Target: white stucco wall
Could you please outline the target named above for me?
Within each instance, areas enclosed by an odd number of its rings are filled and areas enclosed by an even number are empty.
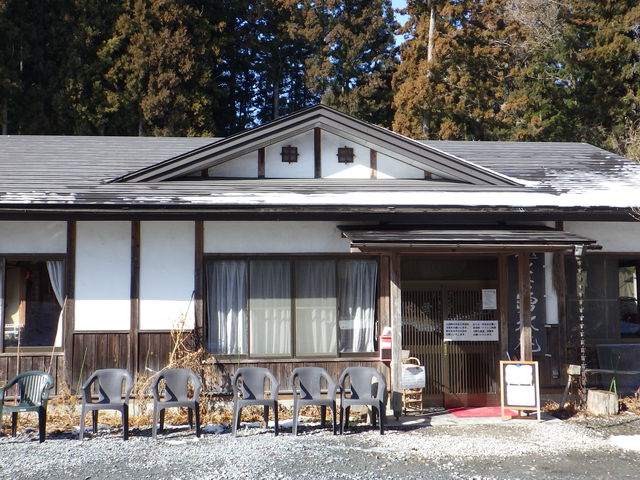
[[[0,254],[27,254],[50,253],[66,253],[66,244],[67,240],[66,229],[66,222],[62,221],[0,221]]]
[[[75,316],[75,330],[83,331],[92,330],[129,330],[130,326],[131,239],[131,222],[117,221],[101,221],[99,222],[77,222],[76,229]]]
[[[314,131],[311,130],[302,134],[290,138],[284,141],[276,143],[265,148],[265,178],[314,178]],[[290,163],[282,162],[281,155],[282,146],[290,146],[297,146],[299,155],[297,163]]]
[[[204,225],[204,253],[236,253],[241,254],[264,253],[349,253],[349,243],[347,239],[342,238],[335,222],[308,222],[284,221],[280,222],[248,221],[225,222],[207,221]]]
[[[392,178],[403,179],[424,179],[424,171],[412,166],[394,159],[387,155],[379,153],[377,155],[377,178],[382,179],[388,179]]]
[[[564,230],[576,234],[595,240],[598,244],[602,246],[604,252],[640,252],[640,221],[632,221],[628,222],[564,222]]]
[[[326,131],[322,131],[321,138],[321,173],[323,178],[340,178],[367,179],[371,177],[370,158],[370,149],[354,142],[342,138]],[[339,163],[337,155],[338,148],[347,147],[354,149],[354,162],[349,164]]]
[[[194,222],[162,222],[142,221],[141,226],[140,267],[140,313],[139,326],[141,330],[169,330],[177,327],[181,319],[185,320],[184,328],[194,328],[194,311],[191,299],[194,288],[194,265],[195,245]]]
[[[209,176],[213,177],[234,178],[257,178],[258,174],[258,154],[257,151],[228,161],[217,166],[210,168],[208,171]]]

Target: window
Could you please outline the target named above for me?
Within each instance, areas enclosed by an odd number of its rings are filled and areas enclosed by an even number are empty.
[[[346,147],[342,147],[338,148],[338,154],[337,152],[338,162],[341,163],[353,163],[354,161],[354,152],[353,148],[351,148],[344,146]]]
[[[281,152],[281,156],[282,162],[291,163],[296,163],[298,160],[298,151],[297,147],[293,146],[283,146]]]
[[[207,344],[209,351],[215,354],[246,354],[256,357],[323,356],[374,351],[374,322],[378,265],[374,259],[334,259],[300,258],[292,259],[268,258],[262,259],[229,259],[209,261],[206,266],[208,331]]]
[[[584,262],[584,270],[586,274],[586,282],[584,302],[585,331],[587,338],[599,341],[615,341],[627,339],[633,339],[640,340],[640,321],[638,309],[638,268],[640,261],[633,258],[622,258],[605,255],[588,255]],[[566,274],[568,288],[568,319],[578,318],[578,304],[576,284],[576,261],[572,258],[568,258]]]
[[[64,300],[64,262],[60,260],[40,260],[18,261],[0,259],[0,287],[3,281],[4,285],[0,292],[4,292],[2,316],[3,344],[5,351],[20,348],[61,346],[62,322],[62,307]]]

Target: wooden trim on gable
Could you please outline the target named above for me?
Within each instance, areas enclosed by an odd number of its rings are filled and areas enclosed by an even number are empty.
[[[75,324],[75,277],[76,255],[76,221],[67,221],[67,228],[66,268],[65,289],[66,293],[65,306],[65,310],[63,320],[63,337],[64,359],[64,378],[67,384],[71,386],[73,382],[73,340]]]
[[[376,179],[378,171],[377,170],[377,151],[373,149],[370,149],[370,167],[371,171],[370,178],[372,179]]]
[[[266,169],[265,164],[265,149],[266,148],[262,147],[258,149],[258,178],[260,179],[264,179],[265,177],[265,173]]]
[[[319,127],[315,127],[314,130],[314,178],[322,178],[321,161],[322,163],[321,146],[321,130]]]

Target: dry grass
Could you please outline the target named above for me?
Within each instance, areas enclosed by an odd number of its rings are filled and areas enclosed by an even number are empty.
[[[562,408],[558,402],[549,401],[543,406],[541,410],[557,418],[564,420],[572,417],[579,414],[585,414],[586,410],[581,406],[574,403],[567,403]]]

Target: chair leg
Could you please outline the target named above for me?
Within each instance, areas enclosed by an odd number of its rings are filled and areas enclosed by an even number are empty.
[[[327,407],[323,405],[320,407],[321,419],[321,426],[323,429],[326,425],[326,413]]]
[[[377,411],[375,407],[371,407],[370,409],[371,421],[371,426],[375,428],[377,426],[376,415]]]
[[[160,408],[159,413],[159,418],[160,428],[159,428],[161,432],[164,432],[164,426],[166,409],[164,408]]]
[[[152,418],[153,423],[152,428],[152,438],[155,439],[157,438],[158,415],[159,415],[157,403],[154,403],[153,416],[153,420]]]
[[[278,436],[279,432],[278,413],[278,406],[277,401],[274,405],[273,410],[274,408],[274,436]]]
[[[337,435],[337,424],[336,420],[337,420],[336,402],[334,401],[332,404],[332,419],[333,435]]]
[[[17,434],[17,428],[18,412],[12,412],[12,416],[11,433],[12,437],[15,437]]]
[[[347,406],[345,410],[345,415],[344,422],[345,428],[348,428],[349,424],[350,415],[350,411],[351,407],[349,406]]]
[[[84,435],[85,421],[86,412],[84,406],[84,404],[81,409],[80,424],[79,440],[83,440]]]
[[[188,423],[190,428],[193,428],[193,412],[191,408],[187,408],[188,419]]]
[[[341,405],[340,410],[340,433],[341,435],[344,434],[344,421],[345,411],[345,407]]]
[[[122,410],[123,433],[123,438],[125,441],[128,440],[129,436],[129,418],[128,405],[124,403]]]
[[[263,413],[264,427],[265,429],[268,428],[269,412],[269,407],[265,405],[263,409]]]
[[[46,408],[42,407],[40,407],[38,411],[39,433],[39,442],[42,443],[45,441],[46,429]]]
[[[97,434],[98,428],[98,415],[99,411],[97,410],[93,410],[92,413],[92,430],[94,434]]]
[[[384,435],[384,426],[385,418],[384,407],[385,406],[381,405],[378,407],[379,423],[379,427],[380,435]]]
[[[241,407],[236,406],[234,409],[234,413],[232,423],[232,432],[234,436],[237,436],[237,430],[240,424],[241,414]]]
[[[199,404],[196,402],[194,405],[195,426],[196,432],[196,437],[200,437],[201,436],[201,432],[200,415]]]
[[[292,423],[292,433],[295,437],[297,434],[299,408],[297,403],[294,399]]]

